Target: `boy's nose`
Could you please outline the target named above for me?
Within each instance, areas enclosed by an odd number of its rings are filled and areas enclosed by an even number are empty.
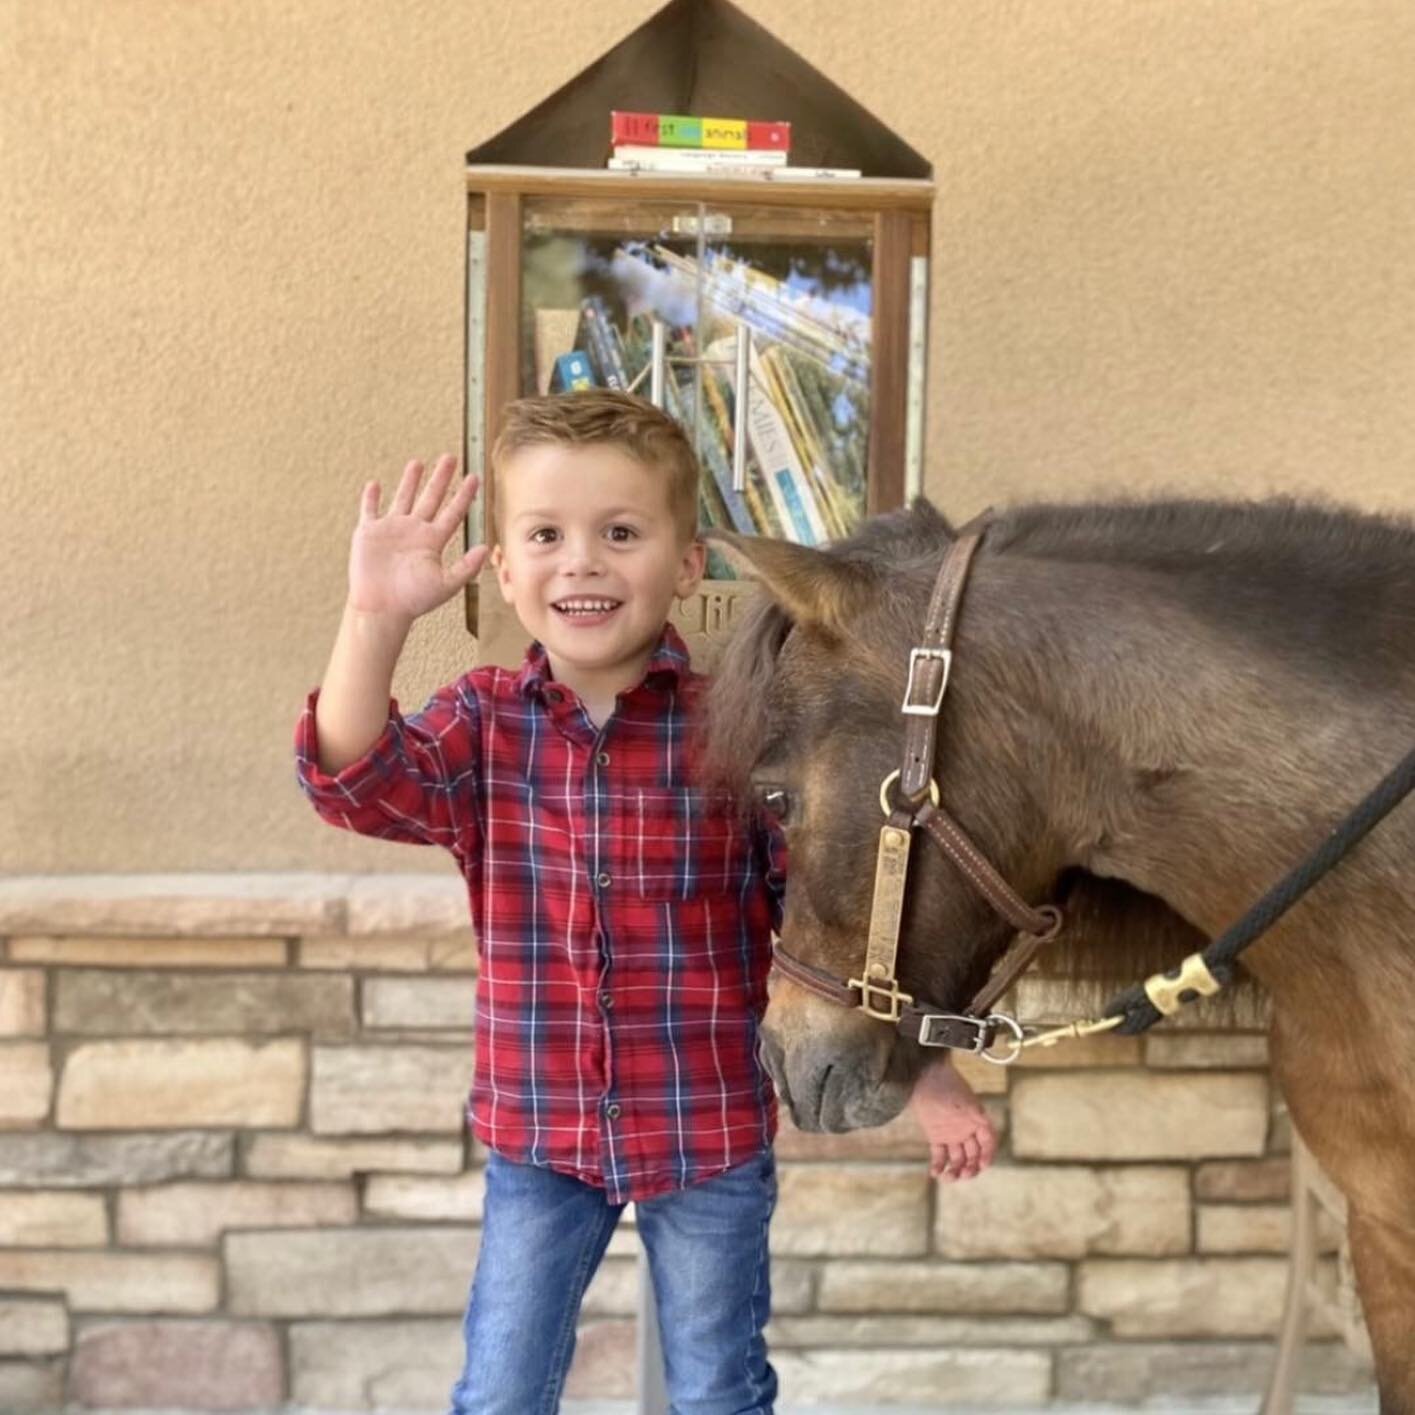
[[[571,542],[567,547],[567,553],[564,565],[564,572],[579,575],[592,575],[602,573],[603,565],[599,544],[595,539],[585,542]]]

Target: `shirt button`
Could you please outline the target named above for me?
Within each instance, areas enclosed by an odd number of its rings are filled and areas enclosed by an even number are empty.
[[[612,1008],[614,1004],[613,994],[608,991],[602,991],[599,996],[599,1000],[602,1006],[607,1010]]]
[[[553,704],[557,704],[562,701],[563,695],[559,690],[551,689],[545,693],[546,701]]]
[[[621,1113],[621,1107],[616,1103],[611,1103],[606,1107],[605,1112],[606,1117],[611,1121],[618,1119]]]
[[[610,761],[610,754],[606,751],[601,751],[596,754],[595,760],[597,765],[603,767],[608,765]]]
[[[605,872],[600,872],[596,878],[596,884],[601,888],[608,888],[611,883],[611,875]]]

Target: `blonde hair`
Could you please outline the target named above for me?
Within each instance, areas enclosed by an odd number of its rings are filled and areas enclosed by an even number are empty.
[[[503,424],[491,452],[491,466],[499,488],[505,465],[515,452],[534,445],[580,446],[602,444],[616,446],[647,468],[660,471],[665,475],[670,510],[682,538],[689,542],[697,533],[700,465],[687,434],[674,419],[645,399],[615,390],[590,389],[576,392],[523,398],[505,405]]]

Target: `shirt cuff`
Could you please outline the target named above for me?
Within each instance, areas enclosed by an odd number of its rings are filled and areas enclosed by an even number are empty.
[[[316,716],[319,689],[310,693],[297,726],[295,747],[298,780],[312,800],[338,805],[361,804],[381,794],[392,778],[391,764],[397,760],[400,716],[396,699],[390,698],[387,723],[379,737],[362,756],[332,775],[319,768],[319,746]]]

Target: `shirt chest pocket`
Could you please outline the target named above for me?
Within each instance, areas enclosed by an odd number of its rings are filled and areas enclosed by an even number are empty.
[[[740,891],[752,867],[748,824],[725,795],[692,788],[638,789],[624,796],[624,858],[628,867],[630,888],[638,897],[656,900],[683,900]]]

